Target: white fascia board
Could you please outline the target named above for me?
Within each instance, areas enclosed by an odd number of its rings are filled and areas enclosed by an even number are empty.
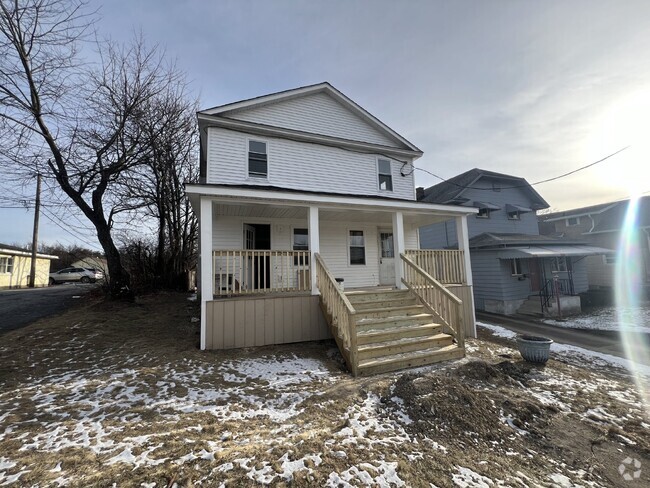
[[[265,202],[269,204],[279,204],[289,206],[307,206],[314,205],[324,208],[376,210],[381,211],[402,211],[411,214],[427,214],[432,212],[454,216],[478,214],[478,209],[469,207],[424,203],[412,201],[402,201],[373,198],[346,197],[342,196],[321,194],[309,194],[297,192],[288,192],[254,189],[217,187],[195,184],[188,184],[185,191],[189,195],[209,196],[226,200],[235,200],[239,203],[256,203]]]
[[[275,137],[286,138],[308,143],[315,143],[329,146],[354,149],[364,152],[394,155],[416,159],[422,156],[423,152],[403,149],[387,146],[345,139],[288,129],[271,126],[217,116],[198,114],[199,125],[203,122],[207,127],[217,127],[245,132],[260,135]]]
[[[19,256],[31,257],[31,252],[27,251],[20,251],[0,248],[0,254],[12,255]],[[59,259],[59,257],[57,256],[37,253],[36,256],[38,258],[54,260],[55,259]]]

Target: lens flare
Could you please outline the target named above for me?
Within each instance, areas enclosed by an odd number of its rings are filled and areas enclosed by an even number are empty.
[[[648,239],[644,231],[640,228],[638,219],[639,215],[640,199],[636,197],[630,199],[626,213],[620,237],[617,257],[615,287],[615,293],[617,317],[620,326],[619,335],[626,354],[631,363],[632,371],[637,388],[641,396],[646,411],[650,412],[650,392],[647,380],[634,366],[641,364],[650,364],[649,349],[647,335],[639,332],[638,324],[630,323],[630,318],[634,315],[627,312],[639,306],[643,295],[643,274],[645,269],[640,245]]]

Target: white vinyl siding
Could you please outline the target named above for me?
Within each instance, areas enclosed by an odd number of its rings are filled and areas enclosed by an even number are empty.
[[[339,148],[275,138],[266,138],[268,155],[268,177],[265,184],[285,188],[308,191],[362,195],[385,196],[387,192],[379,190],[377,177],[377,154],[368,154],[344,150]],[[252,136],[239,132],[211,127],[208,132],[207,165],[207,184],[220,184],[253,185],[260,183],[253,178],[249,178],[247,170],[248,141]],[[389,193],[391,197],[414,201],[414,178],[412,168],[407,168],[404,172],[408,176],[401,176],[400,171],[403,163],[391,160],[391,167],[393,178],[393,191]]]
[[[317,93],[238,112],[224,114],[225,117],[245,121],[345,139],[372,143],[395,147],[404,147],[356,115],[325,93]]]

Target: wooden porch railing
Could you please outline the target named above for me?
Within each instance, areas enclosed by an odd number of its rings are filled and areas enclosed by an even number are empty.
[[[332,332],[346,361],[348,367],[355,377],[358,373],[358,357],[355,309],[340,288],[335,279],[328,269],[320,255],[316,252],[315,256],[317,275],[317,283],[320,293],[320,300],[323,311],[328,317],[328,322],[333,328]]]
[[[449,291],[438,281],[404,254],[400,254],[404,268],[404,277],[402,281],[419,299],[422,304],[432,314],[440,319],[447,330],[456,340],[459,347],[464,348],[465,331],[462,301]]]
[[[439,282],[445,284],[463,284],[467,283],[464,259],[464,252],[461,250],[406,250],[405,255],[417,266],[421,268],[432,277]]]
[[[214,296],[268,293],[293,292],[310,292],[311,286],[310,267],[309,263],[310,251],[258,250],[214,250],[213,255],[214,285]]]

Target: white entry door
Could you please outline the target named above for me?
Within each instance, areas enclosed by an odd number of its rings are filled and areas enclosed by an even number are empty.
[[[380,285],[395,285],[395,274],[394,251],[393,233],[392,230],[381,230],[380,228],[379,233],[380,259]]]

